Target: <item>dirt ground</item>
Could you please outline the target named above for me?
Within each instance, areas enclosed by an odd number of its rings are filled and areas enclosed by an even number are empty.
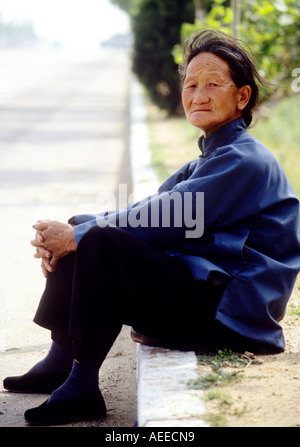
[[[219,389],[219,397],[206,401],[207,416],[212,425],[231,427],[300,427],[300,317],[299,313],[300,305],[300,286],[299,279],[289,303],[287,314],[281,323],[284,330],[286,341],[286,352],[274,355],[257,355],[250,359],[248,364],[242,368],[241,379],[236,383],[232,383]],[[199,366],[202,375],[209,374],[210,367]],[[223,371],[234,369],[226,366]],[[205,391],[206,399],[209,395],[209,391]]]

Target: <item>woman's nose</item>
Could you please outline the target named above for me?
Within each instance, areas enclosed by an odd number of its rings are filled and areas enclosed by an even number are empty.
[[[193,102],[197,104],[200,104],[209,102],[209,97],[206,85],[198,85],[194,92],[194,95]]]

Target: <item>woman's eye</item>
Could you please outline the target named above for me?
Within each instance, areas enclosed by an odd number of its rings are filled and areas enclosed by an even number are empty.
[[[218,87],[218,84],[216,83],[210,82],[209,84],[208,82],[208,87],[211,88]]]

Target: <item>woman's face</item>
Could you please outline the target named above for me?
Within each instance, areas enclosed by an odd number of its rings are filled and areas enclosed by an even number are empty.
[[[242,111],[247,104],[251,94],[251,88],[248,86],[237,88],[230,75],[229,64],[225,61],[212,53],[207,52],[203,52],[194,57],[188,65],[182,91],[182,101],[186,116],[190,124],[203,130],[205,138],[220,127],[237,118],[242,115]]]

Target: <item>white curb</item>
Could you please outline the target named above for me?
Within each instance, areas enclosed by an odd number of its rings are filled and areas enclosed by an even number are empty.
[[[138,345],[138,391],[137,395],[138,399],[138,425],[141,427],[156,427],[160,426],[169,427],[203,427],[207,426],[202,419],[205,412],[205,407],[202,398],[203,394],[201,390],[194,390],[188,389],[187,384],[188,380],[195,380],[197,376],[196,368],[197,364],[194,352],[185,352],[160,348],[156,348],[142,345]]]

